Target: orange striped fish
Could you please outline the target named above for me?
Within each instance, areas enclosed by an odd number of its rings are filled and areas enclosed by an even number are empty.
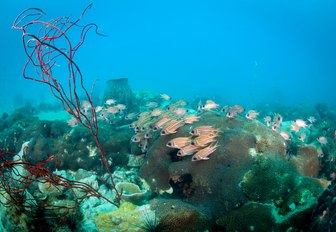
[[[216,129],[215,129],[211,126],[201,126],[197,127],[190,131],[190,134],[194,136],[197,136],[205,134],[215,134],[220,130]]]
[[[179,128],[184,125],[184,121],[182,120],[177,121],[175,120],[171,120],[161,131],[160,135],[164,135],[176,133]]]
[[[218,147],[218,143],[214,144],[213,144],[204,148],[200,150],[196,153],[193,155],[192,160],[193,161],[207,160],[209,159],[209,155],[213,153],[217,148]]]
[[[177,152],[177,156],[186,156],[191,155],[197,151],[198,149],[199,151],[199,147],[194,145],[191,145],[190,143],[190,145],[183,147]]]
[[[183,119],[186,124],[192,124],[194,122],[199,121],[197,120],[201,117],[199,116],[194,115],[191,115],[184,117],[184,119]]]
[[[191,138],[189,137],[179,137],[175,138],[169,141],[166,145],[167,147],[174,148],[179,148],[179,149],[186,146],[191,144]]]
[[[214,134],[205,134],[201,135],[193,139],[193,142],[192,140],[191,144],[199,147],[203,147],[209,144],[210,143],[211,143],[216,139],[216,135]]]

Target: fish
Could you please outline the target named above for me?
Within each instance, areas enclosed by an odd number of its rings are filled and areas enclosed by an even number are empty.
[[[121,111],[125,110],[127,108],[126,105],[122,104],[118,104],[114,107],[116,107]]]
[[[298,136],[298,140],[299,140],[303,142],[304,142],[304,141],[306,137],[306,133],[303,133]]]
[[[103,110],[104,108],[102,106],[98,106],[96,107],[95,108],[95,112],[97,113]]]
[[[158,129],[163,127],[163,125],[164,125],[170,121],[173,120],[167,117],[164,117],[162,118],[154,124],[153,129],[153,131],[157,131]]]
[[[182,116],[186,114],[187,114],[188,110],[184,108],[178,108],[174,110],[174,113],[177,115]]]
[[[326,145],[328,142],[326,137],[324,136],[319,136],[317,139],[318,142],[322,145]]]
[[[151,111],[151,116],[155,117],[160,116],[163,112],[163,110],[159,108],[156,108]]]
[[[234,118],[238,113],[235,111],[229,110],[229,111],[226,115],[227,118]]]
[[[135,128],[137,123],[137,121],[133,121],[135,122],[132,122],[129,126],[130,129]]]
[[[152,138],[152,134],[151,136],[150,132],[147,132],[144,134],[144,138],[147,139],[148,139]]]
[[[233,105],[232,107],[231,105],[231,110],[236,111],[234,112],[241,113],[245,111],[245,109],[240,105]]]
[[[307,121],[309,121],[312,125],[316,120],[316,118],[312,116],[308,117]]]
[[[144,125],[150,122],[151,122],[151,117],[149,113],[150,112],[146,112],[146,114],[142,114],[139,118],[137,122],[136,120],[136,127],[140,128],[139,129]]]
[[[133,135],[131,139],[132,142],[136,143],[140,142],[143,137],[143,133],[140,133]]]
[[[106,112],[107,112],[111,114],[116,114],[120,112],[120,109],[119,108],[115,106],[110,106],[112,107],[108,107],[106,110]]]
[[[105,102],[105,104],[110,105],[112,105],[116,103],[116,100],[112,99],[107,99]]]
[[[264,116],[264,121],[266,124],[268,128],[271,124],[271,119],[272,121],[271,116],[267,116],[265,118]]]
[[[291,140],[291,138],[289,134],[286,132],[282,131],[279,133],[283,138],[285,140]]]
[[[190,134],[193,136],[197,136],[207,134],[215,134],[220,131],[217,129],[215,129],[211,126],[201,126],[197,127],[190,131]]]
[[[208,110],[215,109],[219,107],[219,104],[217,104],[213,101],[211,100],[207,100],[205,104],[205,105],[202,106],[203,111],[204,110]]]
[[[228,113],[227,111],[226,117],[230,118],[234,118],[236,116],[240,113],[244,112],[245,109],[242,106],[238,105],[234,105],[228,108]],[[222,112],[224,109],[223,107]]]
[[[251,119],[256,119],[259,114],[260,113],[254,110],[249,110],[245,116],[246,118]]]
[[[296,124],[295,123],[291,124],[291,130],[295,132],[296,133],[300,131],[300,127]]]
[[[160,135],[163,136],[161,135],[166,135],[176,133],[179,128],[184,125],[184,121],[182,120],[172,120],[161,130]]]
[[[283,118],[280,114],[276,113],[274,116],[273,121],[274,123],[278,123],[281,124],[283,120]]]
[[[304,120],[300,119],[296,119],[294,122],[294,125],[295,123],[297,127],[302,128],[306,128],[307,126],[306,122]]]
[[[183,107],[187,105],[188,104],[187,101],[183,100],[180,100],[168,106],[167,109],[169,111],[173,111],[179,107],[183,106],[181,107]]]
[[[192,161],[208,160],[209,159],[209,155],[212,154],[215,150],[216,152],[217,146],[218,148],[218,143],[214,144],[213,144],[206,147],[196,152],[192,157]]]
[[[160,94],[160,95],[162,99],[167,101],[171,100],[171,97],[169,95],[165,94]]]
[[[177,156],[186,156],[194,154],[194,153],[200,149],[198,146],[193,145],[189,144],[191,145],[188,145],[184,147],[183,147],[177,152]]]
[[[230,108],[227,104],[226,106],[223,107],[221,111],[225,113],[229,112]]]
[[[92,104],[88,101],[85,100],[81,102],[81,104],[83,108],[85,113],[88,112],[89,109],[92,108]]]
[[[273,131],[278,131],[278,130],[280,126],[280,124],[278,123],[273,123],[272,128]]]
[[[158,103],[156,102],[150,102],[146,104],[146,107],[150,108],[154,108],[158,107]]]
[[[184,117],[184,119],[183,119],[186,124],[192,124],[194,122],[199,121],[197,120],[201,117],[199,116],[194,115],[191,115]]]
[[[126,115],[125,118],[127,120],[131,120],[136,118],[137,116],[137,114],[135,113],[130,113]]]
[[[203,106],[201,99],[198,103],[197,107],[197,111],[201,112],[203,107]]]
[[[137,116],[139,120],[143,118],[147,118],[150,117],[151,112],[149,111],[144,111],[142,112]]]
[[[166,145],[167,147],[174,148],[178,148],[178,149],[182,148],[191,144],[191,138],[189,137],[179,137],[175,138],[169,141]]]
[[[78,120],[76,118],[72,117],[71,119],[67,121],[67,124],[72,127],[74,127],[78,125]]]
[[[192,140],[191,144],[199,147],[203,147],[214,141],[215,141],[215,140],[217,136],[214,134],[205,134],[201,135],[197,137]]]
[[[152,122],[150,121],[148,122],[147,122],[142,125],[141,124],[140,131],[144,131],[153,127],[152,124]]]

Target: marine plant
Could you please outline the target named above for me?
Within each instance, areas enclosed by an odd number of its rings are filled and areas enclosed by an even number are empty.
[[[88,184],[77,181],[67,179],[60,175],[56,174],[45,166],[53,161],[56,168],[57,164],[57,156],[52,156],[37,163],[32,163],[28,161],[29,151],[29,141],[23,144],[21,151],[18,154],[5,151],[0,152],[0,194],[1,204],[5,205],[8,209],[19,211],[23,214],[29,214],[31,220],[39,220],[39,224],[44,219],[57,222],[56,227],[60,226],[70,219],[73,213],[84,200],[90,197],[99,197],[107,201],[113,203]],[[49,186],[49,189],[55,189],[60,192],[60,195],[66,192],[69,200],[62,200],[41,198],[36,195],[36,184],[44,184]],[[41,213],[44,215],[41,219]]]
[[[91,93],[87,89],[84,84],[83,75],[79,67],[74,59],[76,53],[83,44],[89,31],[94,30],[97,35],[105,36],[98,32],[98,26],[94,23],[90,23],[83,25],[78,24],[87,11],[93,6],[91,4],[86,7],[78,18],[74,20],[67,16],[63,16],[47,21],[40,20],[45,14],[40,8],[29,8],[20,13],[14,21],[12,28],[22,31],[22,41],[24,49],[28,59],[23,68],[23,78],[45,84],[50,88],[52,95],[60,101],[64,110],[68,112],[77,122],[90,131],[98,148],[101,159],[109,175],[109,182],[116,195],[116,201],[111,201],[114,205],[119,206],[122,193],[116,189],[105,151],[99,138],[99,130],[97,116]],[[65,73],[58,73],[59,71],[54,68],[61,64],[67,67],[61,70]],[[79,37],[76,43],[72,36],[76,31]],[[78,95],[84,95],[85,99],[80,99]]]

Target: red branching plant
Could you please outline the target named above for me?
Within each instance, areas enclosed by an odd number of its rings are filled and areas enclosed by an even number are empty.
[[[115,205],[119,206],[122,193],[117,191],[113,180],[108,161],[105,151],[98,137],[99,127],[95,107],[92,100],[92,95],[86,88],[83,82],[83,76],[81,70],[74,60],[75,54],[84,42],[87,34],[90,30],[94,30],[97,35],[104,36],[98,32],[98,26],[93,23],[82,25],[78,24],[87,11],[93,6],[90,3],[84,10],[78,18],[72,21],[70,17],[63,16],[46,22],[40,19],[46,14],[41,9],[35,8],[29,8],[18,15],[13,24],[12,28],[22,31],[22,41],[24,49],[28,59],[23,68],[23,77],[27,79],[42,83],[48,85],[54,97],[60,100],[64,109],[77,120],[78,123],[82,125],[90,131],[98,148],[103,163],[108,173],[112,189],[116,192],[116,198]],[[82,111],[83,102],[90,107],[84,107],[90,112]],[[76,43],[73,37],[76,31],[79,36]],[[86,98],[81,102],[78,94],[83,94]]]
[[[74,210],[86,199],[93,196],[101,198],[113,204],[113,203],[88,184],[77,181],[69,180],[60,175],[54,173],[44,166],[51,161],[55,161],[55,168],[57,164],[57,156],[52,156],[36,164],[28,162],[23,156],[23,154],[18,154],[12,153],[5,151],[7,152],[0,152],[0,187],[1,203],[8,207],[16,206],[26,210],[32,215],[40,210],[43,210],[44,214],[50,216],[49,220],[56,217],[59,219],[59,224],[55,226],[57,227],[64,224],[70,211]],[[40,183],[45,184],[49,190],[55,190],[62,194],[66,189],[67,195],[72,204],[56,204],[52,201],[47,201],[33,196],[35,185]],[[28,153],[28,145],[25,150],[24,153]],[[49,219],[45,215],[44,219]]]

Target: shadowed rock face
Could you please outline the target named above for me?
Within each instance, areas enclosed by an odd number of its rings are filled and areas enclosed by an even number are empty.
[[[318,232],[331,231],[335,231],[336,229],[336,216],[335,218],[336,212],[336,179],[334,179],[328,187],[319,198],[318,203],[313,212],[310,223],[308,231],[312,232],[316,231]]]
[[[322,186],[314,179],[301,176],[301,173],[311,175],[311,172],[302,172],[295,163],[288,159],[283,138],[278,134],[257,121],[243,118],[229,119],[214,113],[203,113],[199,122],[181,127],[177,133],[171,135],[158,137],[151,145],[146,156],[144,164],[140,170],[140,174],[147,182],[153,191],[160,192],[173,189],[172,196],[180,197],[195,206],[206,208],[211,211],[215,218],[230,214],[234,210],[236,211],[253,200],[262,204],[275,204],[285,214],[290,213],[289,205],[298,207],[307,203],[309,201],[302,202],[302,198],[305,193],[301,189],[308,189],[310,197],[314,199],[322,192]],[[183,157],[176,157],[177,149],[168,148],[166,145],[169,140],[178,137],[188,136],[191,129],[203,125],[210,125],[221,130],[217,140],[219,146],[216,151],[209,156],[210,160],[191,161],[191,156]],[[268,214],[272,211],[266,210],[263,214]],[[275,194],[279,189],[284,190],[278,194]]]

